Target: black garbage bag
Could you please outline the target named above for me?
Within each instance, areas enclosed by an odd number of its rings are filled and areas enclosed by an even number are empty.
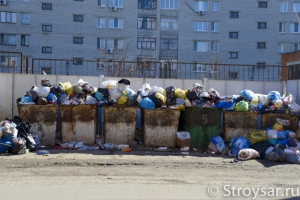
[[[12,154],[25,154],[26,152],[26,141],[25,139],[21,137],[16,137],[18,138],[13,138],[12,141]]]
[[[36,102],[37,104],[38,96],[37,92],[34,91],[34,90],[30,90],[26,92],[28,96],[30,96],[35,104]]]
[[[166,96],[166,105],[171,106],[172,105],[176,105],[176,97],[172,95],[168,94]]]
[[[48,103],[47,99],[42,97],[38,97],[37,104],[40,105],[47,105]]]
[[[189,90],[186,94],[187,98],[191,101],[193,100],[197,100],[198,98],[196,91],[192,90]]]
[[[155,94],[157,93],[152,93],[152,94],[147,97],[149,98],[154,102],[155,106],[155,107],[159,108],[162,107],[162,103],[160,99],[156,98]]]
[[[58,97],[62,94],[63,94],[63,87],[59,84],[57,85],[52,85],[50,88],[50,92],[54,94]]]
[[[258,142],[251,145],[250,148],[251,148],[257,151],[258,153],[259,151],[260,157],[260,158],[264,159],[265,157],[265,153],[268,148],[272,146],[274,146],[268,141],[264,141],[262,142]]]
[[[45,86],[50,87],[50,82],[48,78],[45,78],[41,80],[41,86]]]
[[[139,106],[139,103],[136,98],[130,97],[132,98],[128,98],[126,102],[126,106],[131,106],[129,107],[135,106]]]
[[[172,95],[171,94],[174,96],[175,96],[175,92],[176,88],[173,86],[167,86],[169,87],[165,88],[166,92],[166,94]]]
[[[98,92],[99,92],[103,95],[105,99],[108,99],[109,95],[108,89],[106,88],[98,88]]]
[[[122,79],[118,81],[119,84],[130,85],[130,81],[127,79]]]
[[[16,127],[16,128],[18,131],[18,137],[24,138],[26,142],[26,148],[30,150],[30,151],[34,151],[36,148],[36,143],[33,137],[30,132],[31,125],[30,122],[26,121],[21,121],[23,122],[18,123]]]

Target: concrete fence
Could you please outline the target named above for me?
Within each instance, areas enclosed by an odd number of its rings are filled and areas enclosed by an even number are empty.
[[[277,91],[281,93],[288,92],[292,93],[294,96],[294,102],[299,103],[299,95],[300,82],[296,80],[284,82],[266,82],[244,81],[230,81],[212,80],[208,80],[205,78],[201,80],[183,79],[162,79],[140,78],[130,78],[131,83],[130,88],[136,91],[140,89],[145,82],[153,86],[159,86],[165,88],[172,85],[177,88],[188,89],[195,83],[202,83],[206,86],[206,90],[213,88],[219,92],[221,96],[230,96],[234,94],[239,94],[241,90],[248,89],[253,91],[254,93],[267,94],[271,91]],[[41,79],[45,78],[45,75],[20,74],[4,73],[0,73],[0,82],[2,86],[0,89],[1,94],[0,97],[0,120],[7,118],[11,118],[15,115],[18,115],[16,100],[20,97],[24,96],[29,89],[34,85],[41,87]],[[75,83],[80,79],[82,79],[94,87],[101,87],[102,82],[108,80],[120,80],[120,77],[105,77],[101,74],[99,77],[91,76],[77,76],[55,75],[47,75],[46,77],[49,79],[51,84],[55,84],[59,82],[66,82]]]

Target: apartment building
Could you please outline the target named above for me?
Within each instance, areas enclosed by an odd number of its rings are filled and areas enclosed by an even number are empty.
[[[242,64],[255,65],[262,68],[266,65],[280,65],[280,57],[282,53],[300,50],[300,28],[299,24],[300,0],[253,0],[249,1],[231,0],[92,0],[0,0],[0,52],[21,52],[25,59],[37,58],[48,59],[73,59],[73,65],[81,65],[83,60],[120,60],[137,61],[144,60],[151,61],[192,62],[199,63],[196,67],[196,71],[204,71],[202,63]],[[0,62],[19,64],[16,58],[2,56]]]

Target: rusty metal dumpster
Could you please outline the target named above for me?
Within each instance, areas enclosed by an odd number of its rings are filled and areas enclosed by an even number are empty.
[[[33,105],[23,104],[19,104],[17,105],[18,109],[18,114],[20,118],[24,121],[29,121],[31,125],[31,130],[30,128],[31,133],[39,136],[40,141],[42,145],[51,146],[55,146],[56,127],[57,119],[57,114],[58,106],[56,105]]]
[[[97,105],[82,104],[80,105],[60,105],[61,115],[61,119],[62,141],[63,143],[70,142],[82,142],[86,145],[95,145],[95,139],[97,128],[96,120],[97,116]]]
[[[105,106],[104,109],[104,122],[105,138],[106,142],[112,143],[115,144],[126,144],[127,140],[134,140],[135,138],[136,123],[136,119],[138,107],[130,107],[118,105],[114,105],[116,106]]]
[[[252,131],[257,129],[257,124],[258,112],[234,112],[224,111],[224,122],[225,134],[224,138],[228,139],[229,138],[235,138],[239,136],[243,136],[247,133],[251,133]]]
[[[210,142],[212,137],[220,135],[220,129],[222,109],[214,108],[187,107],[186,107],[184,111],[181,112],[180,123],[182,127],[182,131],[186,131],[190,132],[191,138],[191,146],[193,147],[200,148],[204,148],[208,146]]]
[[[142,109],[142,123],[143,137],[144,145],[148,146],[157,147],[167,147],[174,148],[176,145],[176,134],[178,130],[178,126],[180,115],[180,110],[164,109],[156,109],[150,110]]]
[[[286,127],[287,129],[295,132],[297,130],[298,126],[298,124],[299,116],[295,115],[282,114],[276,113],[264,113],[263,115],[262,113],[262,117],[261,128],[263,129],[267,129],[265,128],[271,127],[277,122],[276,120],[277,118],[282,119],[288,120],[292,123],[287,127]]]

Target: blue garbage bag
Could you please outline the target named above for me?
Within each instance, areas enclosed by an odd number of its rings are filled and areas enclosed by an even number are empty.
[[[53,102],[55,105],[57,102],[57,98],[55,94],[51,92],[50,92],[48,96],[47,95],[46,100],[49,102]]]
[[[240,136],[240,137],[235,138],[232,142],[231,152],[236,155],[238,155],[238,153],[241,149],[250,148],[251,144],[249,140],[248,140],[244,137]]]
[[[216,108],[227,109],[231,108],[235,103],[233,102],[222,101],[220,102],[215,104],[215,106]]]
[[[21,103],[26,103],[33,102],[33,99],[29,96],[26,95],[21,98]]]
[[[245,100],[252,101],[252,100],[255,96],[255,94],[250,90],[242,90],[240,93],[240,94]]]
[[[273,101],[274,100],[281,100],[281,97],[279,92],[277,91],[270,91],[267,96],[269,100]]]
[[[286,130],[282,131],[278,131],[277,133],[278,137],[279,140],[283,140],[288,138],[288,133],[289,135],[290,130]]]
[[[105,101],[105,99],[102,93],[98,92],[95,93],[95,99],[96,97],[97,101]]]
[[[219,152],[220,152],[226,149],[226,148],[223,138],[219,136],[215,136],[217,137],[212,137],[211,140],[213,142],[217,148]]]
[[[146,97],[142,99],[140,103],[140,107],[143,108],[148,109],[146,110],[151,110],[155,108],[155,104],[150,98]]]

